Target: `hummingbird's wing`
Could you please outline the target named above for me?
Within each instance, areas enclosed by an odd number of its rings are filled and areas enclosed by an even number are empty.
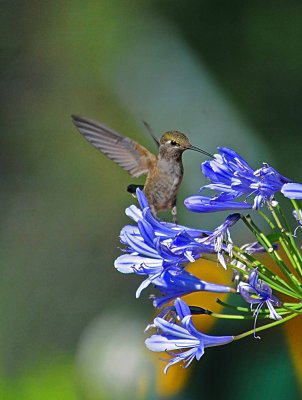
[[[138,177],[144,174],[147,174],[151,165],[155,162],[156,157],[144,147],[127,137],[124,137],[111,129],[97,122],[81,117],[72,115],[73,122],[83,136],[95,147],[127,171],[132,177]]]

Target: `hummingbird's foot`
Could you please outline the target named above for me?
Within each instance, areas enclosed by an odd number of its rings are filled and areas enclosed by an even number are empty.
[[[144,186],[142,185],[131,184],[127,186],[127,190],[135,199],[136,197],[136,189],[138,188],[142,190],[144,189]]]
[[[177,209],[176,205],[174,206],[173,207],[171,211],[172,215],[172,220],[174,224],[177,224]]]

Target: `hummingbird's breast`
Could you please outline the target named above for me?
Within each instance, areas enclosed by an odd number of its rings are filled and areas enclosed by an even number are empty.
[[[170,210],[176,203],[176,197],[183,175],[183,166],[181,160],[178,161],[169,159],[158,159],[157,162],[150,171],[147,178],[144,191],[152,210],[156,212],[159,211]]]

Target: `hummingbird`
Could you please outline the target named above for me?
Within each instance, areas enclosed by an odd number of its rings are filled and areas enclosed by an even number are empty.
[[[143,189],[153,215],[157,217],[158,211],[162,211],[171,210],[173,222],[177,224],[177,214],[176,201],[177,193],[183,178],[184,170],[182,160],[182,155],[185,150],[194,150],[214,159],[213,155],[192,145],[185,134],[176,130],[168,131],[162,134],[159,141],[145,122],[145,124],[150,134],[158,146],[158,153],[156,156],[143,146],[131,139],[120,134],[100,123],[78,116],[72,115],[72,120],[78,130],[91,144],[108,157],[119,165],[131,175],[136,178],[146,174],[147,176]],[[134,192],[133,188],[140,187],[142,185],[129,185],[128,190]]]

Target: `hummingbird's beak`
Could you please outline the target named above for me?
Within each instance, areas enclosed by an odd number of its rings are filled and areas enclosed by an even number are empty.
[[[197,147],[190,145],[192,146],[188,147],[188,149],[196,151],[201,153],[213,159],[215,159],[215,157],[211,154],[201,149],[200,149]]]

